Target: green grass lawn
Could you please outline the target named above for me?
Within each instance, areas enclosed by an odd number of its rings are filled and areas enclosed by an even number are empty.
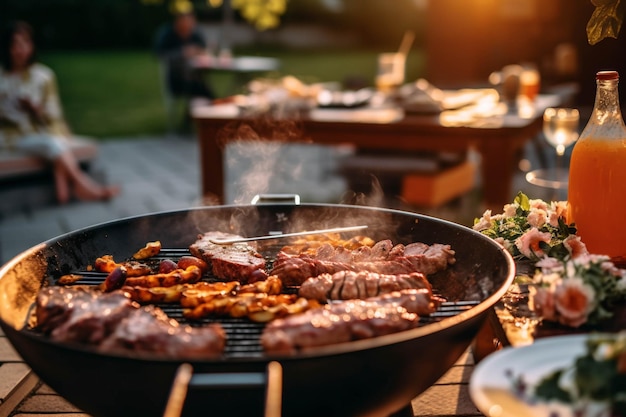
[[[66,52],[42,52],[40,60],[51,67],[57,74],[60,93],[66,116],[74,132],[99,138],[121,137],[162,134],[168,130],[162,97],[158,62],[149,51],[126,51]],[[372,84],[376,70],[376,57],[379,51],[338,50],[334,51],[305,51],[299,52],[280,50],[262,52],[247,50],[240,53],[277,57],[281,62],[281,72],[272,76],[291,74],[306,82],[358,80]],[[209,74],[209,81],[218,95],[222,96],[242,90],[233,85],[233,79],[227,74]],[[413,50],[407,59],[406,80],[414,80],[423,74],[423,55]]]

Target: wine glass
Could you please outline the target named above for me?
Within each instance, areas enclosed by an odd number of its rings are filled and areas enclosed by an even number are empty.
[[[567,188],[568,182],[568,169],[564,166],[563,161],[566,148],[573,144],[579,138],[579,125],[580,117],[578,109],[573,108],[551,107],[545,110],[543,116],[543,132],[545,139],[556,151],[555,169],[539,170],[527,174],[527,180],[534,184],[558,190]]]
[[[543,120],[543,132],[547,142],[556,149],[557,157],[561,158],[564,154],[565,148],[571,145],[578,139],[579,111],[574,108],[547,108],[544,113]]]

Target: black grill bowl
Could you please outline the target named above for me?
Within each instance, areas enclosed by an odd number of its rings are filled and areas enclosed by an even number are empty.
[[[149,241],[160,240],[165,248],[186,249],[199,234],[211,230],[227,231],[247,236],[265,235],[273,231],[289,232],[341,226],[368,225],[365,234],[377,240],[389,238],[395,243],[449,243],[456,252],[457,263],[443,273],[429,278],[435,289],[453,305],[457,302],[467,307],[434,318],[416,329],[376,338],[323,347],[292,356],[268,356],[261,353],[246,355],[226,355],[222,358],[191,361],[196,381],[207,375],[214,381],[209,387],[190,386],[183,412],[184,416],[263,416],[265,386],[229,385],[227,376],[264,378],[269,361],[278,361],[283,367],[282,416],[387,416],[403,408],[444,374],[468,347],[485,321],[490,310],[512,282],[515,271],[513,259],[500,245],[469,228],[439,219],[402,211],[356,206],[312,204],[293,205],[271,204],[244,206],[219,206],[151,214],[96,225],[49,240],[18,255],[0,269],[0,324],[15,349],[42,380],[77,407],[97,417],[162,416],[176,371],[181,361],[132,354],[124,355],[100,352],[88,347],[53,342],[27,328],[27,319],[37,293],[42,285],[52,285],[59,276],[73,271],[83,271],[99,256],[110,253],[116,259],[126,259]]]

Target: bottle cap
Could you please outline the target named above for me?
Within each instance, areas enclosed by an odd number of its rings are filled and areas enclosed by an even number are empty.
[[[598,71],[596,75],[596,79],[599,80],[615,80],[619,79],[619,75],[617,71]]]

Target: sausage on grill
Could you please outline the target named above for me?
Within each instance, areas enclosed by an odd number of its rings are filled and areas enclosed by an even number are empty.
[[[416,289],[423,288],[431,290],[431,285],[423,274],[416,272],[406,274],[388,275],[365,271],[358,272],[350,271],[341,271],[331,275],[326,273],[308,279],[300,286],[299,295],[306,298],[324,302],[331,300],[363,299],[406,289]]]

